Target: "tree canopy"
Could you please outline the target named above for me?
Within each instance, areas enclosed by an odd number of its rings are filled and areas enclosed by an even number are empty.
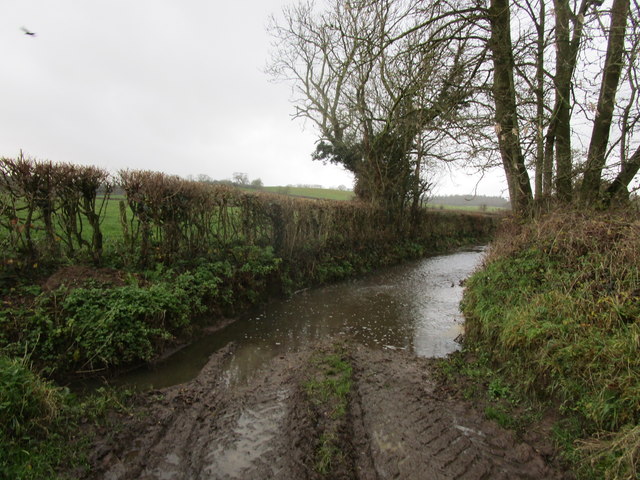
[[[588,205],[607,205],[617,198],[624,198],[640,166],[638,77],[639,11],[638,0],[554,0],[552,7],[543,0],[467,0],[428,2],[416,0],[333,0],[318,6],[309,0],[284,10],[284,20],[272,22],[271,31],[276,42],[270,72],[277,78],[290,81],[294,87],[295,116],[309,120],[316,126],[320,138],[313,158],[342,165],[355,174],[357,195],[395,212],[414,206],[429,188],[429,169],[437,162],[456,162],[481,168],[501,163],[505,173],[513,206],[523,213],[551,199]]]

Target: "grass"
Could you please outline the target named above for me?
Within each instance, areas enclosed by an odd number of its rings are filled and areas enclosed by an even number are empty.
[[[626,427],[615,434],[609,434],[580,442],[578,450],[585,453],[590,464],[597,465],[606,465],[608,478],[638,478],[640,471],[640,425]]]
[[[337,460],[340,461],[343,454],[337,444],[337,436],[333,433],[330,434],[324,433],[320,436],[319,445],[316,454],[316,459],[315,470],[321,474],[326,475],[331,474],[332,466]]]
[[[353,191],[332,189],[283,186],[269,186],[262,189],[268,192],[292,196],[309,198],[345,201],[354,199],[355,195]],[[458,205],[436,204],[426,204],[429,209],[478,212],[485,212],[496,213],[505,212],[506,209],[499,207],[476,205]]]
[[[101,225],[101,231],[106,241],[116,241],[121,240],[123,236],[122,227],[120,220],[120,211],[119,202],[125,199],[121,196],[110,198],[105,206],[105,210]],[[32,233],[35,240],[44,239],[43,224],[41,220],[37,220],[33,222],[36,229]],[[82,218],[83,223],[82,226],[83,238],[90,241],[91,229],[83,216]],[[128,219],[132,219],[132,213],[128,206],[127,211]],[[101,199],[98,199],[97,203],[100,204]]]
[[[355,195],[352,191],[332,189],[299,187],[281,186],[272,186],[268,187],[264,187],[263,190],[268,192],[292,196],[310,198],[334,200],[345,201],[353,199]]]
[[[508,211],[507,209],[500,207],[489,206],[479,205],[457,205],[435,204],[428,203],[426,208],[438,210],[456,211],[477,212],[500,213]]]
[[[457,352],[442,360],[436,361],[437,371],[448,386],[459,392],[465,400],[474,402],[480,409],[484,410],[484,414],[487,419],[493,420],[503,427],[514,431],[519,435],[523,435],[528,431],[532,424],[540,419],[542,412],[540,403],[521,394],[503,377],[498,369],[492,367],[488,356],[481,353],[466,350],[462,352]]]
[[[319,474],[328,475],[345,462],[344,454],[340,447],[339,430],[345,419],[348,408],[349,398],[352,386],[352,368],[340,346],[336,346],[333,352],[316,357],[312,363],[313,367],[309,377],[303,384],[307,397],[316,410],[316,415],[319,420],[319,433],[315,456],[315,469]]]
[[[573,420],[570,428],[560,425],[557,430],[558,444],[564,446],[566,457],[574,462],[581,478],[635,479],[638,468],[640,405],[640,358],[637,353],[640,337],[640,219],[631,212],[610,213],[563,212],[550,214],[538,221],[523,225],[514,222],[508,225],[495,241],[485,267],[468,280],[463,306],[466,317],[467,346],[489,359],[503,383],[524,396],[560,406],[560,412]],[[494,384],[494,394],[501,393],[500,384]],[[499,412],[491,411],[491,416],[500,417]],[[576,441],[586,447],[576,449]]]
[[[350,365],[343,357],[341,353],[334,353],[316,360],[316,364],[318,371],[317,376],[311,379],[305,383],[305,389],[309,398],[316,404],[330,406],[330,417],[336,419],[345,415],[348,403],[348,396],[351,389],[351,382],[352,370]]]
[[[91,440],[89,430],[84,430],[80,427],[88,422],[105,424],[107,412],[126,409],[123,405],[130,396],[130,392],[118,392],[103,389],[90,396],[80,399],[69,393],[67,389],[56,386],[33,372],[25,359],[11,359],[0,355],[0,416],[2,420],[0,427],[0,478],[22,479],[67,478],[77,476],[68,472],[78,472],[88,469],[88,456]]]
[[[106,204],[104,220],[101,225],[101,230],[105,238],[109,241],[117,241],[123,238],[122,226],[120,220],[120,211],[119,202],[125,198],[119,197],[113,198],[112,196]],[[132,217],[132,212],[127,205],[127,214],[129,221]]]
[[[131,221],[134,216],[129,206],[127,205],[125,196],[120,195],[111,196],[104,207],[104,214],[101,220],[100,229],[102,234],[105,247],[112,246],[122,242],[124,236],[122,223],[120,217],[120,202],[124,200],[126,207],[127,228],[131,229]],[[44,230],[42,221],[38,219],[33,222],[35,228],[32,232],[33,239],[37,242],[45,240]],[[92,232],[91,228],[84,217],[81,217],[81,226],[83,239],[90,241]],[[7,229],[0,229],[0,246],[3,240],[3,235],[7,235]],[[239,208],[230,207],[229,210],[232,216],[239,212]],[[100,206],[101,199],[99,198],[97,202],[97,207]],[[62,231],[59,228],[58,232]]]

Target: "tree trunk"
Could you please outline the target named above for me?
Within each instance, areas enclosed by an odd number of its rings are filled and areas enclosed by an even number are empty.
[[[553,172],[554,158],[555,136],[555,125],[556,123],[555,114],[552,114],[551,122],[547,130],[545,137],[545,144],[543,164],[543,191],[547,196],[551,196],[553,191]]]
[[[604,202],[606,206],[609,206],[612,200],[624,193],[628,194],[627,188],[629,184],[640,169],[640,146],[639,146],[629,160],[623,162],[620,172],[610,186],[609,186],[604,195]]]
[[[569,0],[554,0],[556,23],[556,75],[555,79],[556,101],[555,149],[556,161],[556,190],[558,198],[562,201],[569,202],[572,198],[572,173],[570,107],[571,81],[573,73],[573,66],[570,37],[570,12]]]
[[[612,15],[606,56],[599,98],[587,157],[587,161],[581,191],[581,201],[586,204],[594,203],[599,198],[602,172],[606,160],[605,156],[609,138],[611,124],[615,102],[615,98],[619,83],[622,67],[626,25],[630,2],[626,0],[613,0]]]
[[[533,197],[528,174],[525,165],[520,142],[517,119],[516,100],[513,73],[514,63],[510,29],[510,13],[508,0],[492,0],[489,15],[491,27],[491,36],[489,44],[492,53],[494,66],[493,96],[495,103],[496,131],[498,138],[500,151],[509,187],[513,208],[520,214],[526,214],[530,209]]]
[[[543,180],[544,174],[544,78],[544,70],[545,16],[545,2],[540,0],[539,22],[536,26],[537,30],[536,82],[536,89],[535,93],[536,99],[536,129],[536,152],[535,175],[535,197],[538,201],[542,199],[543,195],[548,195],[550,192],[544,189],[544,184]]]

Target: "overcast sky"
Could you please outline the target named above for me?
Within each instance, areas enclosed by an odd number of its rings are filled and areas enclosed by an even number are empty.
[[[327,187],[352,184],[352,176],[341,168],[311,161],[316,135],[311,126],[291,119],[290,86],[271,82],[264,70],[269,55],[270,39],[266,31],[269,15],[281,13],[284,0],[215,1],[211,0],[55,0],[2,0],[0,7],[0,57],[3,63],[0,78],[0,156],[15,157],[21,148],[26,155],[42,160],[98,165],[114,173],[123,168],[155,170],[182,176],[206,174],[215,179],[230,179],[235,171],[247,173],[250,179],[261,178],[265,185],[320,184]],[[478,179],[459,173],[453,179],[441,174],[439,192],[469,194]],[[477,190],[484,195],[506,195],[500,172],[487,175]],[[34,32],[35,36],[26,35],[21,28]]]

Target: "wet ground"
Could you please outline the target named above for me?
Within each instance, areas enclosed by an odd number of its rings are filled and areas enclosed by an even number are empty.
[[[482,260],[482,248],[419,261],[342,284],[301,292],[288,301],[274,303],[186,348],[155,369],[137,371],[122,378],[124,384],[156,388],[141,395],[135,412],[114,418],[114,428],[98,431],[89,478],[120,479],[309,479],[327,478],[364,479],[551,479],[569,477],[551,466],[552,449],[538,438],[524,442],[486,418],[476,402],[454,395],[435,380],[431,361],[423,357],[443,356],[460,347],[455,341],[463,323],[458,308],[462,292],[461,283]],[[336,344],[353,370],[345,415],[335,418],[312,402],[304,387],[320,353],[335,351]],[[323,425],[335,423],[335,458],[325,474],[318,467],[318,452],[326,434]]]
[[[430,363],[405,352],[375,349],[347,341],[345,357],[353,367],[353,379],[346,413],[343,417],[335,459],[341,468],[322,474],[318,472],[316,456],[321,437],[313,407],[304,392],[303,381],[317,350],[283,355],[266,363],[242,385],[230,386],[221,373],[233,357],[233,345],[214,354],[197,378],[185,384],[147,393],[135,417],[123,417],[125,428],[97,443],[91,478],[120,479],[305,479],[332,478],[357,479],[549,479],[571,478],[550,466],[538,446],[520,441],[512,433],[485,419],[471,402],[450,398],[433,378]]]
[[[458,307],[464,290],[460,283],[481,263],[484,247],[477,248],[411,262],[368,275],[363,278],[300,292],[287,300],[275,301],[211,334],[206,335],[160,364],[136,370],[117,379],[117,383],[142,389],[166,387],[187,381],[195,377],[213,353],[232,341],[236,346],[235,353],[225,372],[229,382],[242,382],[244,378],[262,364],[277,356],[307,349],[328,336],[353,338],[367,347],[408,351],[422,357],[442,357],[461,347],[455,340],[463,330],[463,320]]]

